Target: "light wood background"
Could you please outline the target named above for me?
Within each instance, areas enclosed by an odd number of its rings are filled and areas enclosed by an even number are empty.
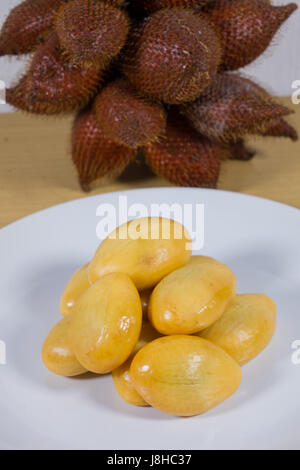
[[[87,195],[80,190],[70,156],[70,136],[71,118],[38,118],[19,113],[0,115],[0,228],[35,211],[60,203],[85,196]],[[219,188],[265,197],[300,208],[300,142],[293,143],[286,139],[262,138],[250,139],[250,145],[258,150],[258,155],[250,162],[229,161],[223,164]],[[131,188],[169,186],[166,182],[153,176],[141,166],[136,166],[121,179],[95,189],[91,194]],[[300,105],[294,105],[295,113],[290,119],[300,133]],[[282,99],[285,104],[291,105],[290,99]]]

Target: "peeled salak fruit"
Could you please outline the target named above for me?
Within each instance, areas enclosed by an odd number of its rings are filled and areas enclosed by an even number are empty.
[[[105,179],[119,176],[125,168],[136,156],[136,150],[118,144],[110,140],[104,133],[97,120],[95,113],[91,110],[87,109],[80,112],[75,119],[72,131],[72,158],[77,170],[81,187],[84,191],[88,191],[92,182]]]
[[[99,63],[102,68],[106,67],[113,58],[118,54],[125,43],[129,28],[129,18],[125,11],[115,7],[109,2],[96,2],[93,0],[73,0],[72,2],[64,3],[59,10],[56,16],[55,25],[61,45],[66,52],[68,57],[74,64]]]
[[[222,142],[225,141],[237,140],[247,134],[253,134],[264,135],[273,124],[277,130],[277,135],[285,134],[280,132],[282,124],[280,120],[283,116],[290,114],[293,112],[278,102],[272,97],[262,88],[250,80],[235,73],[221,73],[213,79],[210,87],[205,91],[203,95],[192,103],[188,103],[181,106],[180,110],[198,132],[211,139],[216,139]]]
[[[161,333],[166,335],[183,334],[192,334],[207,328],[221,317],[226,308],[236,295],[236,279],[229,267],[211,258],[202,256],[193,256],[190,262],[185,266],[173,272],[164,278],[156,287],[151,296],[148,311],[149,320],[155,328]]]
[[[70,314],[75,303],[82,293],[86,291],[90,286],[87,269],[88,269],[88,263],[75,272],[70,279],[67,284],[62,295],[60,302],[60,310],[63,316],[66,316]]]
[[[156,285],[161,279],[174,270],[184,265],[189,261],[191,254],[191,239],[186,229],[179,223],[172,220],[156,217],[142,218],[133,220],[119,227],[113,232],[102,242],[90,264],[89,269],[89,279],[92,284],[107,273],[116,272],[122,272],[129,275],[139,290],[150,288]]]
[[[210,141],[205,137],[200,135],[183,117],[170,115],[167,123],[166,134],[157,142],[147,145],[144,150],[147,163],[156,174],[170,181],[174,184],[186,186],[216,188],[221,166],[221,161],[223,157],[224,151],[217,142]]]
[[[142,305],[143,314],[144,318],[148,318],[148,307],[150,299],[153,289],[145,289],[140,292],[141,301]]]
[[[49,333],[44,343],[42,351],[42,359],[45,365],[52,373],[63,376],[70,377],[80,375],[86,373],[87,371],[78,361],[71,349],[69,337],[69,332],[71,321],[71,317],[69,316],[62,319]]]
[[[102,374],[110,372],[125,362],[133,351],[139,339],[142,323],[142,309],[139,294],[131,279],[124,273],[112,273],[103,277],[80,296],[73,308],[69,333],[69,338],[72,350],[80,363],[88,370],[95,373]]]
[[[118,368],[113,371],[112,374],[114,385],[117,391],[123,400],[130,404],[138,406],[148,406],[148,404],[135,389],[132,382],[130,375],[130,367],[135,354],[143,347],[150,342],[160,337],[160,334],[152,327],[150,323],[144,321],[142,328],[141,335],[137,344],[132,354],[128,360]]]
[[[158,140],[165,133],[166,123],[166,114],[163,106],[140,97],[136,92],[131,84],[126,79],[118,79],[105,87],[100,93],[95,100],[94,107],[98,121],[106,135],[115,142],[133,148],[137,148]]]
[[[7,102],[12,105],[25,111],[48,115],[71,112],[85,105],[89,99],[97,90],[102,73],[98,66],[93,66],[81,68],[70,64],[64,60],[57,35],[53,32],[48,38],[45,43],[38,48],[34,54],[27,73],[14,88],[7,90]]]
[[[297,8],[297,4],[293,3],[282,6],[275,6],[265,0],[217,0],[210,3],[206,11],[213,25],[218,31],[222,46],[222,65],[223,70],[236,70],[249,64],[259,56],[266,50],[277,31],[284,22]]]
[[[0,56],[7,55],[13,55],[26,54],[32,52],[41,42],[47,35],[51,29],[54,20],[55,12],[63,2],[63,0],[26,0],[13,8],[3,25],[0,34]]]
[[[130,369],[130,377],[136,390],[148,404],[166,413],[179,416],[191,416],[200,414],[219,404],[235,393],[241,383],[241,368],[226,352],[212,343],[201,338],[183,335],[176,335],[157,339],[147,345],[138,352],[132,362]]]
[[[261,294],[248,294],[237,296],[225,311],[222,317],[215,323],[207,329],[200,333],[201,337],[209,340],[223,349],[241,365],[245,364],[257,356],[270,342],[274,334],[276,326],[276,305],[268,296]]]
[[[221,50],[217,35],[206,18],[189,9],[179,8],[161,10],[148,17],[140,24],[133,28],[123,55],[123,71],[132,83],[145,94],[171,104],[175,104],[196,99],[210,83],[211,79],[217,72],[221,56]]]

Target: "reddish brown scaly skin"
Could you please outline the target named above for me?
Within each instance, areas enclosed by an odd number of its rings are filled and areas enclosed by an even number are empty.
[[[128,2],[128,0],[100,0],[103,3],[109,4],[116,7],[121,7],[126,6],[126,5]],[[99,0],[95,0],[96,2],[99,1]]]
[[[73,128],[73,160],[78,170],[82,188],[87,191],[93,180],[116,177],[135,157],[138,147],[144,145],[148,163],[156,173],[178,185],[216,187],[221,161],[226,159],[250,160],[255,153],[244,144],[243,137],[247,134],[298,139],[297,131],[282,118],[291,112],[270,97],[266,91],[251,81],[224,71],[238,68],[248,64],[264,51],[281,25],[297,7],[294,3],[280,7],[272,6],[269,0],[25,0],[11,12],[0,33],[0,55],[35,52],[26,74],[15,87],[7,90],[6,101],[18,108],[32,113],[49,115],[76,111],[78,115]],[[185,117],[178,115],[175,107],[168,107],[168,126],[165,134],[165,111],[159,101],[175,105]],[[125,42],[128,29],[129,12],[133,29],[118,61],[117,55]],[[99,93],[105,79],[108,84],[104,91]],[[123,71],[132,84],[119,76]],[[91,102],[98,93],[97,104]],[[90,110],[79,111],[88,105]],[[55,27],[59,31],[60,41],[55,31]],[[186,117],[194,127],[187,124]]]
[[[296,130],[289,124],[283,119],[274,119],[267,123],[265,127],[260,134],[261,135],[265,136],[278,137],[285,137],[289,138],[293,141],[297,141],[298,139],[298,134]]]
[[[153,13],[161,9],[167,8],[178,7],[192,8],[196,9],[201,8],[209,3],[214,0],[133,0],[133,7],[139,9],[137,10],[146,13]]]
[[[171,104],[179,103],[196,99],[210,83],[212,77],[216,74],[220,59],[220,45],[217,36],[205,18],[191,10],[182,8],[174,8],[159,11],[147,18],[132,31],[123,57],[123,71],[132,83],[145,94]]]
[[[32,52],[40,43],[42,39],[46,36],[52,25],[55,13],[64,0],[25,0],[14,8],[10,13],[3,25],[0,34],[0,56],[7,55],[13,55],[26,54]]]
[[[136,151],[117,144],[108,139],[104,134],[98,123],[94,111],[87,110],[79,113],[74,122],[72,133],[72,158],[78,172],[80,184],[84,191],[89,191],[91,182],[100,179],[117,177],[136,156]]]
[[[148,163],[155,173],[176,185],[215,188],[217,184],[221,162],[224,151],[221,146],[200,135],[193,129],[188,124],[182,117],[173,115],[168,118],[166,136],[159,142],[148,145],[145,149],[145,156]]]
[[[113,6],[109,3],[92,0],[75,0],[61,6],[56,16],[55,23],[56,30],[58,34],[60,42],[68,57],[72,63],[81,65],[98,63],[102,68],[106,67],[113,58],[118,54],[125,43],[129,29],[129,19],[126,12]]]
[[[28,75],[24,75],[15,86],[6,90],[6,102],[12,106],[20,110],[30,112],[29,105],[27,102],[28,79]],[[39,115],[37,110],[32,111]]]
[[[293,141],[298,141],[298,134],[294,128],[290,125],[283,119],[274,119],[269,122],[264,129],[260,134],[264,136],[279,137],[285,137],[289,138]],[[231,143],[223,148],[228,151],[227,156],[229,159],[246,161],[250,160],[255,156],[256,152],[255,150],[247,148],[247,147],[242,139],[240,139],[235,142]]]
[[[274,6],[265,0],[216,0],[210,4],[205,11],[209,16],[212,23],[219,32],[223,52],[222,61],[222,66],[223,70],[236,70],[249,64],[264,52],[269,45],[275,34],[286,19],[298,8],[294,2],[284,6]]]
[[[212,84],[200,98],[192,103],[185,104],[181,106],[181,111],[188,119],[192,124],[196,130],[209,138],[221,141],[226,141],[237,140],[245,134],[258,134],[262,135],[271,121],[281,118],[291,113],[289,109],[278,103],[263,89],[251,81],[236,74],[225,73],[217,75],[213,80]]]
[[[228,158],[234,160],[248,161],[252,159],[255,155],[256,153],[254,150],[247,148],[243,140],[241,139],[229,144],[225,149],[228,152],[227,155]]]
[[[106,4],[121,8],[127,5],[128,1],[129,0],[95,0],[95,2],[99,2],[106,3]]]
[[[100,93],[95,101],[95,109],[98,121],[106,135],[114,141],[132,148],[137,148],[155,141],[165,133],[166,123],[166,116],[165,111],[162,105],[151,102],[139,96],[131,84],[125,79],[119,79],[106,86]]]
[[[39,47],[35,53],[32,60],[27,74],[16,87],[8,91],[7,100],[12,105],[29,112],[48,115],[71,112],[85,105],[91,97],[98,89],[102,73],[98,66],[80,68],[73,66],[65,61],[62,54],[56,33],[52,33],[44,44]],[[26,90],[25,96],[20,100],[21,90],[25,88]]]

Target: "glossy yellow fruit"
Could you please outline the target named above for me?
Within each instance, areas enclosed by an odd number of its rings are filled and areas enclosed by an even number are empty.
[[[150,323],[144,322],[139,340],[135,348],[133,353],[127,361],[118,368],[113,371],[112,375],[115,387],[117,391],[123,400],[131,404],[138,406],[148,406],[148,405],[135,389],[132,383],[129,370],[133,359],[135,354],[143,347],[147,344],[160,336],[158,332],[154,329]]]
[[[151,295],[153,291],[153,289],[147,289],[140,292],[141,301],[142,305],[143,315],[145,319],[148,319],[148,307]]]
[[[192,334],[200,331],[206,328],[220,318],[228,304],[232,301],[236,294],[236,278],[230,269],[225,265],[211,258],[202,256],[192,257],[190,262],[184,267],[175,271],[167,276],[156,286],[151,297],[148,309],[149,320],[158,331],[165,335],[180,334]]]
[[[55,374],[70,377],[80,375],[88,371],[79,363],[72,351],[70,345],[68,333],[69,331],[71,321],[71,317],[67,316],[54,326],[48,335],[44,343],[42,351],[42,359],[46,367]]]
[[[103,275],[112,272],[124,272],[130,276],[138,289],[141,290],[153,287],[165,276],[174,270],[186,264],[190,258],[191,252],[191,243],[190,236],[181,224],[168,219],[158,218],[141,218],[129,222],[116,229],[107,239],[102,242],[90,264],[89,271],[89,279],[93,283]]]
[[[180,416],[190,416],[203,413],[231,396],[239,387],[241,380],[241,368],[227,353],[217,346],[210,342],[195,336],[178,335],[160,338],[148,344],[137,353],[132,362],[130,369],[130,374],[134,387],[147,403],[164,412]]]
[[[200,333],[200,335],[218,345],[226,351],[241,365],[247,363],[259,354],[270,342],[274,334],[276,326],[276,305],[268,296],[261,294],[249,294],[245,295],[238,295],[226,310],[222,317],[212,326]]]
[[[79,297],[73,308],[69,333],[72,349],[80,363],[89,371],[101,374],[110,372],[126,361],[134,349],[139,338],[142,322],[142,308],[139,294],[131,279],[125,273],[111,273],[101,278]]]
[[[70,314],[74,305],[76,301],[82,293],[86,291],[90,286],[88,278],[88,263],[86,265],[77,270],[70,279],[67,284],[61,298],[60,305],[60,310],[63,316]]]

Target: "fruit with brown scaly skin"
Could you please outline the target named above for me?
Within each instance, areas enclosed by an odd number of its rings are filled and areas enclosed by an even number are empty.
[[[96,91],[102,75],[102,71],[99,65],[79,68],[71,64],[66,63],[63,59],[57,35],[53,33],[44,45],[40,47],[33,57],[29,71],[30,83],[29,93],[30,99],[33,103],[38,102],[43,103],[47,106],[63,110],[61,112],[71,111],[85,105],[88,100]]]
[[[249,134],[276,137],[287,137],[294,141],[298,139],[297,131],[282,117],[290,113],[286,108],[274,102],[266,92],[252,82],[237,78],[225,83],[220,71],[238,68],[253,61],[269,44],[277,30],[296,8],[294,3],[277,8],[267,0],[131,0],[25,0],[11,12],[0,33],[0,55],[19,54],[36,51],[26,73],[17,85],[7,90],[6,101],[18,109],[37,114],[53,115],[74,112],[78,114],[73,132],[73,158],[82,188],[89,191],[91,182],[118,176],[144,147],[149,165],[159,174],[175,184],[216,187],[221,163],[226,158],[248,160],[255,154],[245,146],[243,140]],[[100,111],[93,101],[97,95],[103,96],[114,88],[115,82],[124,83],[126,78],[133,85],[136,102],[131,93],[124,93],[118,104],[115,95],[110,108],[108,99]],[[179,110],[193,120],[194,130],[179,118],[177,124],[173,121],[176,111],[169,104],[181,105]],[[163,131],[164,112],[168,119],[167,136]],[[99,123],[89,109],[97,109]],[[106,92],[101,95],[101,87],[105,79]],[[221,86],[214,87],[220,80]],[[128,146],[135,147],[134,153]]]
[[[33,2],[30,0],[25,0],[19,5],[12,9],[8,17],[2,27],[0,34],[0,56],[9,55],[27,54],[33,51],[41,42],[49,32],[53,25],[55,12],[63,2],[63,0],[37,0]]]
[[[48,115],[71,112],[85,105],[89,99],[96,91],[99,85],[102,73],[98,66],[93,66],[81,68],[76,67],[64,61],[56,34],[52,33],[43,45],[38,48],[33,57],[27,73],[16,86],[7,92],[7,102],[12,105],[16,106],[25,111]],[[22,97],[22,90],[24,90],[24,94]]]
[[[269,45],[274,36],[280,27],[289,16],[298,8],[294,2],[284,6],[274,6],[265,0],[217,0],[208,5],[205,11],[209,16],[212,23],[218,31],[222,46],[222,68],[225,70],[236,70],[249,64],[263,53]]]
[[[132,148],[137,148],[158,140],[165,132],[166,122],[166,114],[163,106],[140,97],[129,82],[124,79],[120,79],[107,85],[96,98],[94,107],[98,121],[106,135],[114,141]]]
[[[221,57],[220,43],[216,34],[205,17],[202,17],[192,10],[181,8],[174,8],[159,11],[147,18],[131,32],[124,52],[123,63],[123,72],[133,84],[145,94],[171,104],[175,104],[196,99],[210,83],[211,79],[217,72]]]
[[[142,12],[147,13],[153,13],[159,10],[166,8],[178,7],[193,8],[197,9],[201,8],[209,3],[214,0],[150,0],[152,1],[146,0],[133,0],[133,6]]]
[[[277,120],[291,113],[289,109],[279,103],[274,99],[263,89],[250,80],[233,73],[224,73],[216,76],[213,80],[211,85],[200,98],[192,103],[185,104],[181,106],[181,111],[197,131],[209,138],[224,141],[236,140],[242,137],[246,134],[254,134],[263,135],[274,120]]]
[[[81,187],[84,191],[88,191],[92,182],[99,179],[117,177],[124,169],[136,156],[136,151],[113,142],[106,137],[98,123],[94,112],[87,110],[82,112],[77,116],[73,125],[72,138],[72,157],[78,173]]]
[[[289,138],[293,141],[297,141],[298,139],[298,134],[296,130],[289,124],[283,119],[277,118],[279,119],[274,119],[267,123],[265,127],[261,132],[260,134],[264,136],[279,137],[284,137]]]
[[[120,52],[125,43],[129,29],[129,19],[126,12],[113,6],[108,2],[96,2],[93,0],[73,0],[73,1],[63,5],[56,14],[55,23],[56,30],[62,47],[66,52],[68,58],[72,63],[84,65],[97,63],[103,68],[107,66],[112,59]]]
[[[228,147],[226,147],[229,153],[228,156],[229,159],[236,160],[248,161],[252,159],[255,155],[256,154],[255,150],[247,148],[243,139],[240,139],[235,142],[231,142]]]
[[[166,134],[159,142],[146,146],[145,151],[145,156],[148,163],[155,173],[177,185],[214,188],[216,187],[220,170],[221,162],[224,152],[218,143],[213,142],[202,136],[193,129],[186,120],[176,115],[171,115],[168,120]]]
[[[6,89],[6,102],[12,106],[20,110],[30,112],[34,112],[35,114],[39,114],[37,107],[32,111],[30,108],[29,103],[27,103],[28,76],[24,75],[18,82],[17,84],[10,88]]]

